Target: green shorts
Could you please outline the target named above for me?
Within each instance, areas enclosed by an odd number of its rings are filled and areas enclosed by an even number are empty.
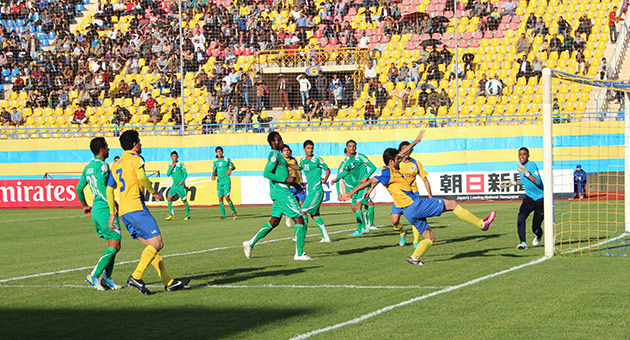
[[[363,197],[367,191],[368,189],[369,188],[365,188],[355,193],[352,197],[352,203],[353,205],[357,203],[357,202],[362,204],[365,205],[367,204],[370,198],[368,197]]]
[[[221,182],[217,183],[217,191],[218,197],[222,197],[228,195],[230,195],[231,187],[231,181],[228,180],[227,182]]]
[[[320,206],[323,200],[324,196],[324,190],[309,190],[305,199],[302,206],[301,211],[315,216],[319,215]]]
[[[183,186],[177,185],[173,185],[169,190],[167,194],[167,196],[177,196],[184,201],[188,200],[187,199],[187,192],[185,187]]]
[[[293,218],[301,216],[300,206],[297,200],[288,189],[286,194],[278,195],[273,199],[273,203],[271,215],[273,217],[279,218],[283,215]]]
[[[120,226],[118,216],[115,217],[114,224],[117,230],[113,230],[109,228],[109,219],[110,215],[109,206],[101,204],[97,204],[92,207],[91,212],[92,219],[98,236],[105,239],[110,240],[119,240],[122,238],[121,235]]]

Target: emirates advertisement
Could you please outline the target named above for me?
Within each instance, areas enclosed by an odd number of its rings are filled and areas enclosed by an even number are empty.
[[[0,180],[0,207],[5,208],[34,207],[77,207],[81,205],[76,194],[76,186],[78,179],[35,179],[31,180]]]

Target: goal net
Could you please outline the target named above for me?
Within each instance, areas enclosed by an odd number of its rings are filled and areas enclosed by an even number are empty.
[[[545,208],[545,226],[547,234],[545,240],[545,252],[546,256],[574,254],[618,256],[630,256],[630,223],[628,201],[625,183],[629,183],[628,163],[630,148],[628,115],[624,111],[623,100],[630,91],[630,84],[621,82],[594,79],[545,68],[543,75],[543,121]],[[561,113],[559,107],[554,105],[554,98],[562,84],[568,82],[574,82],[606,88],[613,95],[610,99],[620,98],[621,109],[610,112],[597,112],[572,115]],[[615,93],[621,94],[616,98]]]

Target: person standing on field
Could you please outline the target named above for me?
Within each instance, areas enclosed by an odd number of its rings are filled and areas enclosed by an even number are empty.
[[[517,185],[523,185],[525,190],[525,196],[520,207],[517,220],[518,232],[520,242],[517,246],[517,249],[527,249],[526,236],[526,221],[529,215],[534,212],[532,224],[532,232],[536,235],[532,243],[534,247],[538,246],[542,238],[543,231],[541,226],[543,219],[543,185],[537,165],[533,162],[529,160],[529,150],[525,146],[519,149],[518,155],[519,159],[518,170],[521,174],[521,181],[516,181]]]

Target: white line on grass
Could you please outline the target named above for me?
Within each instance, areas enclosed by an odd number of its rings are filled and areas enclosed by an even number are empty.
[[[298,335],[289,340],[299,340],[306,339],[319,334],[327,332],[347,326],[359,323],[399,307],[411,304],[415,302],[423,300],[445,293],[453,291],[478,283],[491,278],[515,271],[529,266],[541,263],[549,259],[548,257],[543,257],[534,261],[481,277],[466,282],[458,285],[453,286],[434,292],[413,298],[394,305],[391,305],[369,313],[345,322],[340,323],[306,333]]]
[[[622,234],[618,236],[611,239],[605,240],[593,245],[583,247],[567,251],[562,252],[562,254],[570,254],[582,251],[591,248],[598,247],[602,245],[619,239],[627,236],[630,235],[630,233],[626,232],[623,232]]]
[[[93,266],[84,266],[86,267],[74,268],[50,272],[27,275],[23,276],[4,279],[0,279],[0,283],[4,283],[14,281],[47,276],[85,270],[93,268]],[[243,248],[240,245],[238,246],[229,246],[213,248],[203,250],[181,253],[163,255],[164,258],[184,256],[193,255],[212,252],[222,250]],[[286,237],[284,238],[269,240],[257,243],[257,245],[277,242],[281,241],[292,240],[292,237]],[[115,264],[116,266],[140,262],[138,260],[132,260],[128,261],[122,261]],[[356,229],[346,229],[341,231],[329,232],[329,234],[337,234],[355,230]],[[307,237],[314,237],[320,235],[320,233],[308,235]]]
[[[345,285],[285,285],[265,284],[263,285],[198,285],[190,286],[190,288],[215,288],[235,289],[268,288],[304,289],[397,289],[426,289],[430,290],[435,289],[443,289],[451,286],[369,286]],[[38,284],[28,285],[0,284],[0,288],[94,288],[87,285],[63,284]],[[146,285],[150,288],[162,288],[164,285]]]

